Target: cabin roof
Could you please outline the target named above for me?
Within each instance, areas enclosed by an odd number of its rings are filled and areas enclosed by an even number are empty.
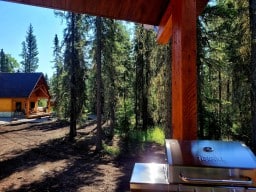
[[[47,84],[44,78],[43,73],[0,73],[0,98],[28,98],[34,90],[40,80],[42,80],[47,88],[48,88]]]

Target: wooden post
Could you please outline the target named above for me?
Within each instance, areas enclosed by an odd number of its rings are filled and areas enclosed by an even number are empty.
[[[50,113],[51,111],[50,98],[50,96],[47,101],[47,111],[45,112]]]
[[[197,138],[197,81],[196,58],[196,20],[197,16],[196,11],[196,0],[172,0],[172,69],[172,138],[183,140],[192,140]]]
[[[29,106],[30,102],[29,104],[29,99],[26,99],[25,102],[25,109],[26,117],[28,118],[30,116],[30,112],[29,108],[31,108]]]

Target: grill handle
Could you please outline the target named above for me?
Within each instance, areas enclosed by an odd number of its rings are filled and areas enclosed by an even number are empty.
[[[249,185],[253,184],[253,182],[251,178],[247,177],[243,177],[243,175],[240,179],[242,180],[236,179],[223,179],[217,180],[219,179],[214,179],[196,178],[192,178],[186,177],[181,174],[179,176],[181,180],[187,183],[192,184],[212,184],[229,185]]]

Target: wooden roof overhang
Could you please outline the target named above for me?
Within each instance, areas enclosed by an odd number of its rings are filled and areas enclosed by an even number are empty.
[[[163,44],[168,42],[172,36],[172,76],[172,120],[171,137],[177,139],[185,140],[186,139],[197,139],[197,81],[196,58],[196,24],[197,16],[201,13],[208,2],[208,0],[2,0],[8,2],[12,2],[43,7],[70,11],[78,13],[82,13],[111,18],[116,19],[131,21],[144,24],[159,26],[157,41]]]
[[[48,99],[52,98],[51,97],[49,92],[49,88],[46,82],[46,81],[42,75],[41,77],[34,88],[32,92],[31,92],[29,97],[33,96],[34,95],[39,98]]]
[[[3,0],[1,1],[11,2],[42,7],[63,10],[70,11],[78,13],[83,13],[115,19],[123,20],[163,27],[167,24],[168,20],[172,14],[172,7],[173,1],[169,0]],[[196,14],[199,15],[203,11],[205,7],[209,0],[196,0]],[[165,40],[161,40],[160,44],[161,43],[167,43],[171,35],[170,31]],[[159,36],[163,31],[161,28]]]

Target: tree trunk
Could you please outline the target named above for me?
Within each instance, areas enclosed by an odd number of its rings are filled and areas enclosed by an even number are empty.
[[[197,80],[198,86],[198,121],[199,131],[198,133],[199,139],[203,139],[205,135],[204,134],[205,125],[204,116],[203,96],[203,85],[204,73],[203,66],[201,60],[201,59],[203,56],[203,42],[202,37],[201,24],[199,20],[197,20],[197,43],[198,41],[197,48],[197,72],[198,76]]]
[[[138,25],[137,38],[137,44],[136,51],[137,55],[136,60],[136,66],[135,92],[135,106],[134,106],[136,117],[136,129],[141,129],[142,110],[142,101],[144,86],[144,77],[143,73],[144,69],[144,59],[142,51],[144,49],[143,40],[142,38],[143,34],[142,30],[144,30],[139,26]]]
[[[251,108],[252,116],[252,133],[253,151],[256,152],[256,0],[251,0],[249,1],[250,13],[250,18],[251,36],[251,74],[252,92],[252,110]]]
[[[96,44],[97,42],[96,49],[96,55],[97,73],[97,132],[96,147],[96,151],[101,151],[103,147],[102,144],[102,129],[101,125],[102,117],[101,118],[102,112],[102,86],[101,67],[101,60],[102,44],[101,40],[102,32],[102,21],[101,17],[96,17]]]
[[[216,139],[219,139],[217,140],[221,139],[222,131],[221,129],[222,125],[221,127],[222,123],[222,82],[221,69],[219,69],[218,74],[219,83],[218,87],[219,91],[219,104],[218,117],[218,121],[219,123],[217,127],[218,127],[216,135]]]
[[[72,67],[70,68],[71,70],[71,76],[70,97],[70,128],[69,139],[72,141],[77,134],[76,131],[76,96],[75,79],[75,68],[73,60],[74,60],[75,54],[75,39],[74,35],[75,31],[75,15],[76,14],[72,13],[71,20],[71,28],[72,34],[71,36],[72,40],[71,38],[72,45],[71,43],[72,48],[71,57],[72,62],[71,63]]]
[[[150,50],[149,41],[149,32],[146,32],[146,37],[144,41],[145,45],[144,44],[145,54],[145,67],[143,72],[144,74],[143,87],[142,104],[142,117],[143,123],[142,128],[145,132],[148,128],[149,122],[148,123],[149,118],[148,105],[148,101],[149,93],[148,95],[149,89],[149,85],[150,61],[149,56],[150,58],[150,53],[149,48]]]
[[[167,74],[166,75],[166,92],[165,90],[166,98],[166,117],[165,134],[165,136],[168,140],[172,134],[172,130],[171,126],[172,120],[171,122],[172,116],[171,112],[172,114],[171,107],[172,103],[171,94],[172,96],[171,89],[171,53],[171,48],[172,46],[170,41],[168,48],[167,46],[166,51],[166,70]]]
[[[109,135],[108,135],[110,139],[112,139],[114,135],[115,119],[115,115],[116,101],[115,84],[115,73],[112,68],[108,68],[109,72],[108,72],[110,80],[110,88],[108,89],[109,93],[108,92],[109,97],[108,99],[109,105],[108,109],[110,110],[110,126],[109,124],[110,130]],[[113,59],[111,57],[111,63],[113,63]]]
[[[226,134],[228,138],[229,141],[231,134],[230,136],[232,125],[230,114],[230,107],[228,107],[228,112],[226,116],[226,121],[227,127]],[[227,84],[227,96],[226,98],[227,102],[231,102],[230,100],[231,96],[230,87],[230,79],[228,79]]]
[[[138,95],[139,91],[138,90],[138,83],[139,85],[138,78],[139,80],[138,75],[138,65],[136,61],[135,66],[136,64],[135,69],[135,101],[134,105],[135,119],[135,130],[139,129],[138,128],[138,122],[139,118],[138,109],[138,102],[139,104],[138,99],[139,98]]]
[[[110,103],[109,107],[110,111],[110,131],[109,135],[110,139],[112,139],[114,135],[115,119],[116,98],[116,90],[115,81],[116,75],[115,68],[113,65],[114,61],[115,63],[113,56],[113,49],[115,45],[116,44],[113,44],[111,48],[110,46],[110,62],[109,64],[113,67],[108,67],[108,71],[110,82],[110,86],[109,91],[111,92],[107,94],[111,96],[108,98]],[[115,42],[115,33],[116,29],[114,20],[110,20],[110,26],[111,24],[110,32],[113,39],[112,38],[112,43],[116,43]]]
[[[112,139],[114,135],[114,131],[115,121],[115,105],[113,100],[111,105],[110,112],[110,138]]]

